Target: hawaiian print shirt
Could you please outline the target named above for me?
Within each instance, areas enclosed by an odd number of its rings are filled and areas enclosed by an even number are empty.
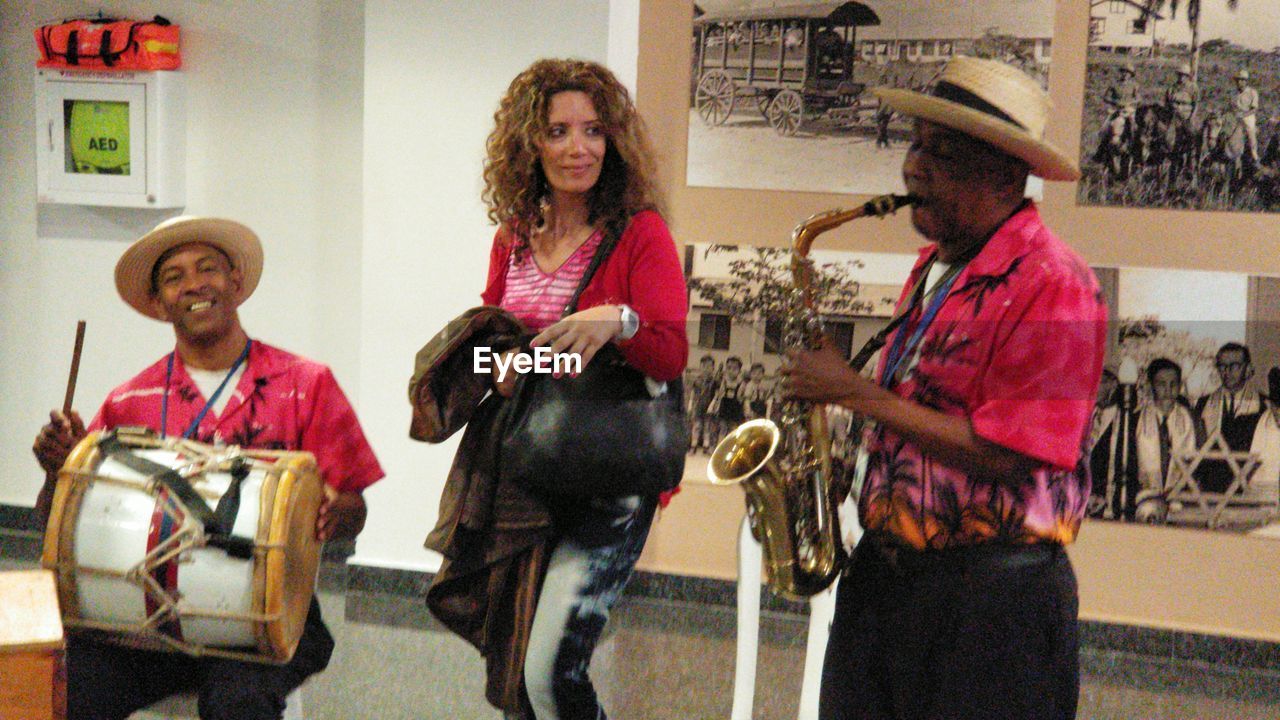
[[[968,418],[978,436],[1044,463],[1025,478],[975,477],[943,464],[892,431],[873,425],[866,430],[867,469],[859,499],[859,513],[864,529],[888,532],[910,547],[937,549],[992,541],[1017,543],[1073,541],[1083,517],[1090,487],[1087,449],[1089,422],[1100,379],[1106,338],[1106,310],[1096,279],[1085,263],[1045,227],[1033,202],[1014,214],[955,278],[950,291],[919,340],[917,364],[901,382],[890,386],[898,395],[947,414]],[[937,251],[932,244],[923,249],[906,287],[912,288]],[[917,305],[897,333],[913,333],[921,312]],[[881,358],[876,377],[885,374],[886,353]],[[898,303],[911,302],[908,288]]]
[[[354,411],[328,367],[253,340],[245,370],[221,414],[209,409],[191,438],[207,444],[225,444],[263,450],[307,451],[314,455],[325,483],[341,492],[360,491],[385,476],[359,424]],[[125,426],[143,426],[160,431],[169,355],[167,355],[110,393],[89,426],[90,431]],[[169,386],[165,434],[180,437],[207,403],[175,351]]]

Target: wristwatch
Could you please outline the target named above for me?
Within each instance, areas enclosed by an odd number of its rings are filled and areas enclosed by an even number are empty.
[[[623,340],[628,340],[634,337],[637,333],[640,327],[640,318],[636,311],[626,304],[620,304],[620,310],[621,330],[616,337],[616,339]]]

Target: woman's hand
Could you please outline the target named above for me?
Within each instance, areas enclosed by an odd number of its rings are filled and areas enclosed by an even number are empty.
[[[620,305],[601,305],[577,312],[562,319],[544,330],[530,342],[531,348],[549,344],[552,354],[565,353],[578,354],[581,358],[581,365],[585,368],[599,349],[620,333],[622,329]]]
[[[509,398],[514,394],[516,384],[517,374],[514,368],[514,357],[520,351],[512,349],[501,353],[494,363],[491,371],[494,390],[500,397]]]

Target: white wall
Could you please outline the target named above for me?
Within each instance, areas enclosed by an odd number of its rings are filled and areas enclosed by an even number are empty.
[[[20,7],[0,1],[0,134],[23,141],[0,143],[0,352],[0,484],[0,504],[31,505],[41,480],[29,450],[45,412],[61,403],[76,319],[85,318],[89,327],[75,405],[90,415],[108,390],[172,347],[170,329],[132,313],[116,296],[111,279],[113,265],[127,243],[168,215],[154,211],[39,206],[34,201],[34,116],[32,93],[33,28],[51,20],[98,11],[142,18],[159,13],[183,26],[183,52],[188,84],[188,213],[225,215],[246,222],[263,236],[267,257],[263,283],[241,312],[250,334],[333,365],[389,477],[369,491],[370,517],[353,562],[433,571],[439,564],[420,545],[433,522],[455,444],[433,447],[409,441],[406,390],[415,351],[446,321],[479,301],[492,231],[479,200],[484,143],[498,99],[514,75],[540,56],[570,56],[609,62],[634,90],[639,0],[420,0],[320,0],[124,1],[101,4],[37,0]]]
[[[513,77],[540,56],[569,56],[604,61],[609,30],[609,3],[605,0],[563,0],[556,3],[503,0],[439,0],[412,5],[388,0],[366,2],[363,303],[360,343],[360,411],[368,433],[388,440],[377,448],[388,477],[366,493],[372,512],[353,561],[361,564],[435,570],[439,561],[420,546],[436,517],[439,497],[457,439],[438,447],[408,441],[409,410],[406,391],[416,350],[450,319],[480,301],[493,231],[480,200],[484,145],[499,98]]]
[[[169,0],[86,2],[0,2],[0,143],[0,460],[0,504],[31,505],[42,479],[30,453],[31,443],[48,410],[62,404],[77,318],[89,323],[75,405],[88,418],[111,388],[173,347],[171,329],[134,313],[117,298],[112,281],[113,265],[127,243],[173,212],[36,205],[35,180],[33,72],[36,52],[31,31],[43,23],[100,10],[133,18],[162,14],[181,26],[188,101],[187,213],[224,215],[244,221],[262,236],[267,257],[262,285],[241,311],[246,328],[254,336],[329,363],[350,395],[358,396],[361,116],[362,3],[336,0],[227,0],[211,4]]]

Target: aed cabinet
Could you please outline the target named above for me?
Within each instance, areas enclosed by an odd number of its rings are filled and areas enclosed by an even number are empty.
[[[175,208],[185,206],[185,167],[186,111],[184,77],[177,71],[137,72],[112,72],[51,69],[38,69],[35,76],[37,113],[37,201],[45,203],[144,208]]]

